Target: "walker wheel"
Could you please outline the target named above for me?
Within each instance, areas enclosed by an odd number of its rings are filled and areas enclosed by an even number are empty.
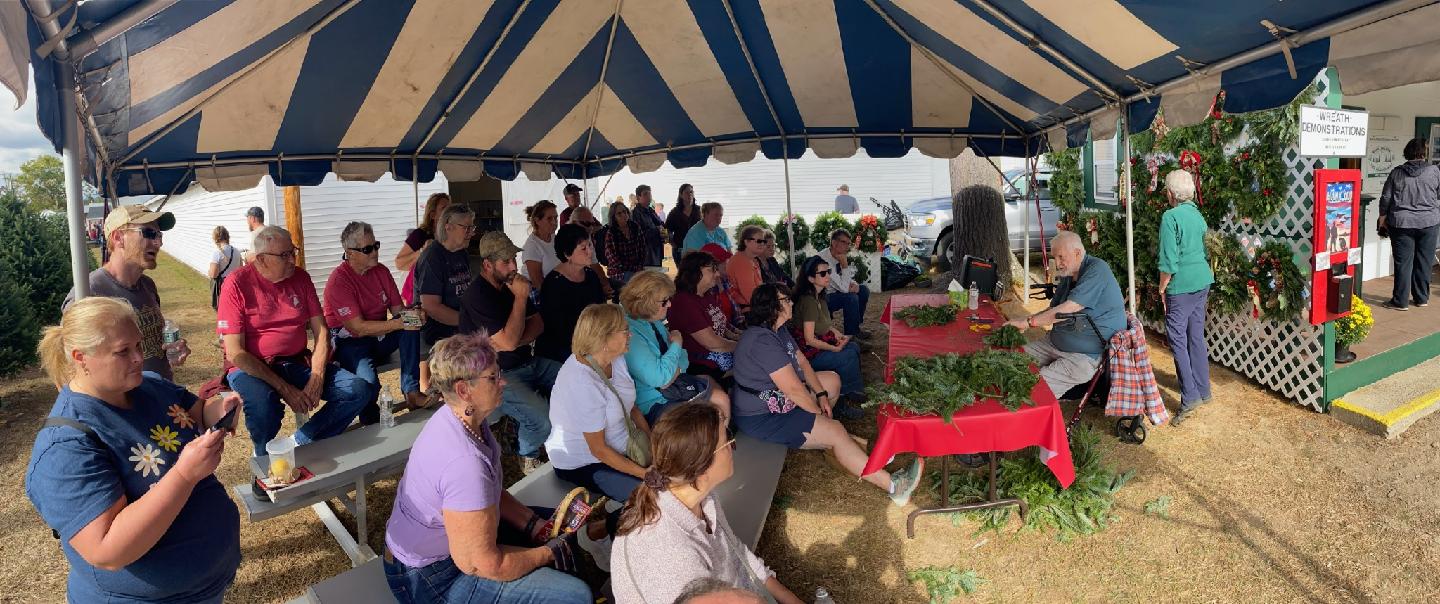
[[[1142,418],[1137,416],[1119,418],[1115,423],[1115,433],[1118,439],[1122,442],[1130,444],[1143,444],[1147,436],[1147,432]]]

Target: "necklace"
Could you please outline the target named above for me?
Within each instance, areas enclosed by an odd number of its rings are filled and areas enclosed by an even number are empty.
[[[452,413],[465,430],[475,439],[478,444],[484,445],[486,442],[482,435],[476,432],[461,415],[457,413],[452,408]]]

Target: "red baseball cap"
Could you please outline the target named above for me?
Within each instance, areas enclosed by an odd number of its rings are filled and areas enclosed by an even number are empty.
[[[727,261],[734,255],[719,244],[714,243],[710,243],[703,246],[700,250],[713,256],[717,261],[722,263]]]

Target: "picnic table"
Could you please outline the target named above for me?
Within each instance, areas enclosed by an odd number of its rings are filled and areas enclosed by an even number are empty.
[[[314,474],[312,478],[273,492],[273,497],[256,497],[249,483],[233,486],[252,522],[274,518],[304,507],[311,508],[350,558],[353,566],[358,566],[377,556],[367,541],[367,487],[375,481],[402,473],[415,439],[435,409],[416,409],[396,416],[396,426],[388,429],[379,424],[358,428],[333,437],[303,445],[295,449],[296,465],[304,467]],[[355,535],[349,534],[328,503],[332,499],[338,499],[356,519]],[[269,456],[252,457],[250,466],[256,478],[268,476]]]
[[[867,475],[881,469],[898,453],[912,452],[924,457],[941,457],[942,501],[939,507],[916,509],[907,518],[907,535],[913,539],[915,519],[921,515],[975,510],[1016,505],[1023,519],[1029,510],[1023,500],[998,498],[995,487],[996,461],[995,452],[1016,450],[1038,445],[1043,460],[1064,489],[1074,482],[1075,473],[1062,413],[1055,395],[1041,377],[1032,390],[1029,404],[1012,413],[993,399],[982,400],[955,413],[949,423],[937,415],[912,413],[890,404],[881,405],[877,414],[879,432],[862,475]],[[970,354],[984,349],[983,334],[971,330],[971,314],[991,321],[996,329],[1006,320],[990,299],[984,297],[976,311],[960,310],[955,321],[946,325],[914,329],[901,321],[891,321],[892,313],[913,305],[942,305],[950,302],[946,294],[902,294],[891,297],[880,319],[890,326],[890,338],[885,370],[886,383],[893,381],[892,370],[898,358],[909,356],[925,357],[947,353]],[[989,486],[987,499],[956,505],[950,504],[948,483],[949,455],[987,453],[989,458]]]

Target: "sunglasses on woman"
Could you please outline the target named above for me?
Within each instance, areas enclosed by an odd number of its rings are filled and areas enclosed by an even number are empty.
[[[370,245],[359,247],[351,247],[346,249],[368,255],[379,251],[381,243],[377,241]]]
[[[827,270],[823,270],[817,271],[813,274],[817,277],[825,277],[831,275],[831,270]]]

